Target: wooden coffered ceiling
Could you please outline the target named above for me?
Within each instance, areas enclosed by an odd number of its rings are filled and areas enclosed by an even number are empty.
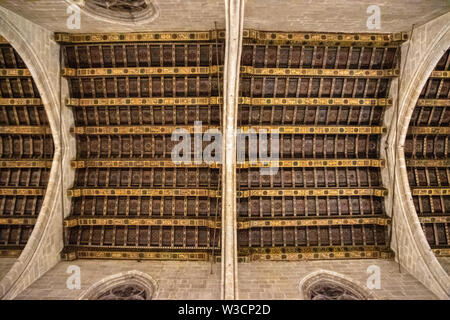
[[[75,184],[69,192],[72,197],[72,208],[70,216],[66,221],[66,244],[64,253],[67,258],[113,258],[207,260],[210,256],[221,255],[219,246],[221,213],[220,190],[220,168],[219,164],[179,165],[171,161],[171,152],[176,142],[171,141],[171,133],[177,127],[192,131],[195,121],[201,121],[204,129],[211,127],[219,128],[221,123],[220,90],[222,83],[219,72],[223,63],[224,49],[222,37],[217,37],[215,32],[196,33],[93,35],[74,36],[70,35],[57,35],[57,39],[62,42],[65,68],[63,72],[69,82],[70,97],[66,104],[72,108],[75,120],[74,132],[77,142],[77,158],[71,163],[76,170]]]
[[[174,165],[170,157],[174,143],[170,138],[172,131],[180,127],[192,131],[195,121],[202,121],[203,128],[221,128],[221,94],[225,33],[212,31],[208,32],[97,34],[57,34],[56,38],[62,44],[64,59],[63,75],[68,79],[70,97],[66,103],[73,111],[76,126],[72,129],[77,141],[77,157],[71,164],[76,170],[75,184],[68,194],[72,197],[71,215],[66,221],[65,258],[161,259],[204,260],[220,255],[221,187],[219,164]],[[246,162],[237,166],[238,239],[239,257],[243,260],[273,260],[369,258],[390,257],[388,227],[390,219],[385,212],[383,198],[387,193],[382,184],[380,170],[384,163],[379,154],[384,110],[392,104],[389,98],[390,80],[398,75],[398,45],[407,38],[407,34],[355,34],[277,33],[245,30],[242,54],[238,126],[244,129],[280,130],[280,169],[275,176],[263,176],[259,169],[267,164]]]
[[[40,211],[48,182],[53,155],[53,142],[45,110],[38,91],[27,67],[16,51],[0,36],[0,256],[17,257],[26,244]]]
[[[370,258],[390,257],[388,226],[391,220],[386,216],[383,197],[388,193],[382,185],[380,167],[385,165],[379,154],[383,114],[392,103],[389,98],[390,80],[398,74],[398,43],[406,35],[308,34],[278,34],[266,32],[254,41],[244,41],[241,61],[243,70],[250,68],[258,71],[252,74],[241,73],[241,96],[258,101],[252,104],[240,103],[238,125],[250,128],[278,128],[280,133],[280,158],[283,165],[274,176],[262,175],[258,168],[238,169],[238,193],[250,194],[246,197],[238,198],[239,222],[252,226],[238,231],[239,256],[244,260],[282,260]]]
[[[447,50],[438,63],[423,88],[412,115],[405,144],[405,154],[409,181],[416,211],[427,239],[436,256],[450,256],[450,238],[449,234],[450,222],[450,102],[450,50]]]

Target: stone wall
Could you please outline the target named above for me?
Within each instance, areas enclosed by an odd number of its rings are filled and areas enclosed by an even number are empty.
[[[380,274],[381,278],[380,289],[373,289],[369,291],[378,299],[436,299],[436,296],[432,293],[416,279],[406,272],[399,272],[398,264],[392,261],[384,260],[350,260],[342,261],[334,260],[332,261],[304,261],[294,262],[282,261],[278,262],[274,261],[265,261],[239,264],[239,295],[240,299],[299,299],[301,296],[299,286],[300,281],[312,273],[321,270],[332,271],[344,276],[345,279],[357,284],[361,287],[367,289],[366,282],[370,275],[367,271],[367,268],[372,265],[380,266]]]
[[[50,31],[69,32],[120,32],[155,31],[201,31],[214,29],[214,22],[217,22],[218,28],[224,29],[225,21],[224,0],[157,0],[156,2],[159,9],[159,17],[146,25],[128,26],[115,23],[109,23],[102,20],[95,19],[85,14],[81,13],[80,30],[72,30],[67,28],[67,19],[71,15],[67,13],[68,3],[63,0],[41,0],[37,1],[23,0],[1,0],[0,5],[15,12],[19,12],[24,17]]]
[[[160,261],[141,261],[79,260],[71,262],[61,262],[19,295],[16,299],[79,299],[91,286],[105,278],[133,270],[143,272],[155,280],[157,287],[157,291],[154,296],[155,299],[220,299],[220,263],[213,264],[213,274],[211,274],[211,264],[204,262]],[[262,262],[242,263],[238,265],[239,289],[239,299],[300,299],[299,283],[303,278],[318,270],[325,270],[337,272],[349,280],[364,288],[368,277],[367,266],[376,265],[380,267],[381,283],[381,288],[370,291],[378,299],[437,299],[434,295],[419,282],[406,272],[400,272],[397,264],[393,261],[381,260],[353,260],[349,261],[312,261],[290,262]],[[71,265],[80,266],[81,288],[71,290],[67,288],[66,282],[70,275],[66,269]]]
[[[53,161],[48,184],[43,204],[35,226],[25,248],[20,256],[0,282],[0,298],[5,299],[13,298],[57,263],[61,259],[59,254],[63,247],[63,214],[67,209],[67,199],[65,191],[61,184],[64,178],[64,188],[71,184],[70,174],[64,175],[61,170],[62,166],[69,167],[69,161],[75,149],[74,139],[69,133],[69,126],[74,122],[70,110],[64,109],[60,112],[60,48],[53,40],[53,33],[48,31],[12,12],[0,7],[0,34],[14,47],[26,64],[32,75],[41,96],[51,128],[55,149]],[[66,200],[66,206],[61,205]],[[65,120],[60,122],[61,117]]]
[[[393,232],[391,246],[396,253],[396,260],[409,272],[440,298],[447,300],[450,296],[450,279],[435,257],[426,240],[415,210],[407,176],[406,165],[403,148],[411,115],[418,99],[422,88],[434,67],[438,61],[450,45],[450,13],[436,19],[413,30],[411,40],[402,45],[401,70],[399,82],[400,88],[399,92],[398,127],[396,122],[397,117],[393,110],[386,114],[385,125],[391,128],[386,139],[386,155],[390,177],[395,177],[395,186],[391,185],[390,192],[395,192],[395,202],[387,205],[393,205]],[[394,163],[396,163],[396,170],[394,174]]]
[[[135,270],[143,272],[151,277],[156,282],[157,290],[153,297],[155,299],[220,299],[220,263],[214,264],[211,272],[211,263],[205,262],[179,261],[144,261],[140,262],[134,261],[88,260],[79,260],[70,262],[61,262],[19,295],[17,299],[33,300],[48,299],[79,299],[95,283],[113,275]],[[70,275],[66,272],[70,265],[80,266],[81,288],[71,290],[67,288],[66,282]]]
[[[381,28],[374,32],[389,32],[408,31],[413,23],[420,24],[428,21],[450,10],[448,0],[348,0],[344,1],[326,0],[246,0],[245,21],[244,27],[272,31],[362,32],[370,32],[375,30],[368,30],[366,25],[368,5],[378,4],[381,10]],[[41,0],[37,1],[21,0],[1,0],[0,5],[15,12],[51,31],[72,32],[102,32],[106,29],[111,32],[159,31],[176,31],[209,30],[214,28],[214,22],[218,23],[218,28],[225,29],[225,9],[223,0],[155,0],[159,8],[159,17],[149,24],[132,27],[97,20],[83,14],[81,18],[81,30],[71,30],[66,27],[67,16],[67,3],[63,0]]]
[[[420,0],[348,0],[344,1],[330,0],[285,0],[281,1],[265,0],[247,0],[245,14],[245,28],[273,31],[304,31],[327,32],[397,32],[410,30],[412,24],[420,24],[428,21],[450,10],[450,6],[447,0],[430,0],[426,1]],[[371,5],[378,5],[380,9],[381,24],[379,30],[369,30],[366,25],[368,16],[367,9]]]

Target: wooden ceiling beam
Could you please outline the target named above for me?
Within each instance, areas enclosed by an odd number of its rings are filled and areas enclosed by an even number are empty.
[[[411,187],[413,197],[414,196],[441,196],[450,195],[450,188],[448,187],[431,187],[425,188],[415,187]]]
[[[173,75],[213,75],[223,71],[223,66],[212,66],[208,67],[141,67],[119,68],[84,68],[80,69],[70,68],[64,68],[60,74],[65,77],[101,77],[124,76],[150,76]],[[256,68],[249,66],[241,66],[241,74],[248,76],[286,76],[293,77],[297,76],[328,77],[340,77],[363,78],[387,78],[396,77],[400,74],[398,69],[335,69],[313,68]],[[21,71],[20,69],[3,69],[6,70],[13,70],[10,75],[12,76]],[[2,69],[0,69],[1,76]]]
[[[438,106],[443,107],[450,106],[450,99],[419,99],[417,103],[417,106],[422,107],[429,107]]]
[[[410,167],[450,167],[450,159],[407,159],[406,161],[406,165]]]
[[[276,162],[261,162],[251,163],[247,161],[244,163],[237,163],[236,168],[241,169],[274,167],[272,166],[289,168],[302,167],[385,167],[385,161],[378,159],[328,159],[324,160],[314,159],[296,159],[294,160],[280,160]],[[215,168],[220,168],[220,163],[207,163],[197,164],[193,163],[189,164],[181,163],[177,163],[171,160],[142,160],[124,159],[92,160],[85,159],[87,160],[75,160],[71,161],[72,168],[149,168],[153,167],[162,168],[196,168],[200,167]],[[2,162],[0,162],[1,167]]]
[[[413,135],[450,135],[450,127],[428,127],[414,126],[410,126],[408,129],[408,133],[406,134]]]
[[[294,196],[373,196],[382,197],[387,196],[388,192],[386,189],[378,187],[379,188],[373,188],[307,188],[285,189],[254,189],[242,191],[242,190],[237,192],[237,198],[261,197]]]
[[[11,69],[7,68],[9,69],[0,69],[0,77],[30,77],[32,76],[30,71],[27,69]]]
[[[208,197],[215,198],[220,197],[221,193],[220,191],[204,188],[206,189],[196,189],[192,188],[178,189],[170,189],[166,188],[162,189],[161,188],[157,189],[127,188],[97,188],[93,189],[85,188],[76,188],[74,189],[68,190],[68,196],[71,197],[94,196],[159,196],[157,197],[166,196],[171,196],[169,197],[177,196],[184,197],[182,196],[197,197]]]
[[[267,260],[282,260],[286,261],[311,260],[346,259],[360,259],[364,258],[369,259],[376,258],[389,259],[393,257],[393,254],[388,246],[369,246],[330,246],[308,247],[272,247],[250,248],[239,248],[239,257],[244,261]]]
[[[43,196],[45,193],[46,188],[1,188],[0,191],[0,196]]]
[[[395,33],[329,33],[307,32],[272,32],[247,29],[243,31],[243,41],[251,43],[272,44],[324,45],[357,46],[390,46],[397,45],[408,40],[409,36],[407,32]],[[213,30],[202,32],[148,32],[124,33],[55,33],[55,42],[67,44],[96,43],[114,43],[137,42],[203,42],[214,41],[217,39],[221,41],[225,40],[225,31],[221,30]]]
[[[178,98],[106,98],[84,99],[70,98],[66,99],[66,106],[75,107],[106,106],[151,106],[174,105],[187,106],[210,105],[218,105],[223,103],[223,98],[217,97],[213,97],[187,98],[182,97]],[[336,105],[343,106],[388,106],[392,105],[392,99],[380,98],[261,98],[239,97],[239,105],[265,106],[284,105],[324,106],[328,105],[332,106]]]
[[[43,105],[42,100],[39,98],[0,98],[0,106],[21,106],[26,105],[35,106],[39,106]]]
[[[37,218],[31,217],[21,217],[13,216],[9,216],[7,217],[0,217],[0,225],[35,225],[37,220]]]
[[[46,126],[1,126],[0,129],[0,134],[4,134],[25,135],[40,135],[51,134],[51,130],[50,127]]]

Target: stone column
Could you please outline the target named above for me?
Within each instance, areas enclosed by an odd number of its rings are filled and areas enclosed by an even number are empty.
[[[226,30],[226,43],[224,69],[224,99],[223,122],[222,165],[222,239],[221,237],[222,278],[221,295],[222,299],[230,300],[237,299],[237,236],[236,207],[236,135],[238,102],[240,61],[242,46],[244,4],[244,0],[225,0]]]

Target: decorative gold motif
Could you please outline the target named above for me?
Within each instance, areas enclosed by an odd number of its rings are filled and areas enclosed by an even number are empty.
[[[450,216],[419,216],[419,219],[420,223],[424,224],[425,223],[450,223]]]
[[[38,106],[42,105],[42,100],[39,98],[0,98],[0,106],[18,106],[27,105]]]
[[[29,188],[25,189],[17,188],[1,188],[0,191],[0,196],[13,196],[17,195],[22,196],[41,196],[45,194],[45,189],[41,188]]]
[[[244,126],[239,128],[244,132],[248,132],[251,128],[257,132],[263,131],[267,131],[267,133],[277,132],[281,134],[369,134],[381,134],[386,132],[386,128],[377,126],[272,126],[263,126]]]
[[[411,125],[408,129],[408,134],[417,135],[422,135],[420,134],[427,135],[450,135],[450,127],[411,127]]]
[[[430,78],[450,78],[450,72],[448,71],[432,71],[432,74],[431,72]]]
[[[256,189],[241,191],[237,192],[237,198],[260,197],[293,196],[375,196],[380,197],[387,196],[388,192],[386,189],[382,188],[300,188],[296,189]]]
[[[52,164],[52,160],[0,160],[0,167],[7,168],[51,168]]]
[[[440,107],[450,106],[450,99],[419,99],[417,103],[417,106],[423,107],[428,106],[430,107],[435,106],[442,106]]]
[[[275,32],[252,30],[244,30],[243,37],[248,42],[252,42],[264,44],[295,44],[322,45],[345,46],[390,46],[408,40],[408,36],[407,32],[386,34],[344,33],[318,33],[296,32]]]
[[[55,41],[61,43],[105,43],[112,42],[110,43],[121,42],[188,42],[209,41],[217,39],[217,32],[215,31],[197,32],[151,32],[129,33],[97,33],[83,34],[55,33]],[[219,31],[218,34],[219,39],[225,39],[225,31]]]
[[[265,131],[268,133],[272,133],[277,132],[281,134],[381,134],[386,132],[386,128],[382,127],[356,126],[358,127],[345,126],[246,126],[240,128],[243,133],[247,132],[252,129],[256,131]],[[75,134],[100,135],[140,134],[171,134],[177,130],[182,130],[193,134],[196,126],[103,126],[101,127],[75,127],[71,128],[71,132]],[[219,130],[219,127],[215,126],[202,126],[203,132],[207,130],[214,129]]]
[[[280,247],[258,248],[240,248],[238,252],[239,256],[244,257],[247,261],[266,260],[281,260],[286,261],[332,259],[357,259],[366,258],[370,259],[375,258],[389,259],[393,257],[392,253],[389,247],[373,246],[363,246],[359,247],[345,246],[331,246],[327,247]]]
[[[35,218],[30,218],[14,217],[10,217],[6,218],[2,217],[1,219],[0,217],[0,225],[35,225],[37,219]]]
[[[450,248],[441,248],[437,249],[432,249],[433,252],[436,257],[450,257]]]
[[[241,74],[245,75],[260,76],[300,76],[323,77],[359,77],[378,78],[395,77],[399,75],[399,69],[370,70],[356,69],[315,69],[311,68],[307,69],[299,68],[256,68],[249,66],[241,66]]]
[[[0,69],[0,76],[3,77],[31,77],[31,74],[29,70],[27,69]]]
[[[210,67],[144,67],[140,68],[136,67],[132,68],[94,68],[76,69],[66,68],[62,70],[62,76],[69,77],[94,77],[117,76],[163,75],[188,75],[211,74],[216,74],[220,71],[223,72],[223,66],[212,66]]]
[[[185,226],[198,227],[221,228],[221,222],[208,219],[171,219],[149,218],[118,218],[114,217],[108,218],[104,217],[98,218],[85,218],[77,217],[64,220],[64,227],[87,226],[99,225],[104,226],[108,225],[144,226]],[[362,217],[334,218],[288,219],[274,219],[260,220],[238,221],[237,225],[239,229],[247,229],[261,227],[286,227],[309,226],[324,226],[347,225],[378,225],[385,226],[390,224],[391,219],[387,217],[375,217],[369,218],[361,216]],[[20,224],[18,223],[2,223],[5,224]]]
[[[317,218],[283,219],[272,219],[260,220],[238,221],[237,223],[238,229],[243,229],[271,227],[286,227],[309,226],[325,226],[348,225],[376,225],[385,226],[390,224],[391,219],[387,217],[375,217],[369,218],[361,216],[359,217],[352,216],[354,217],[350,217],[328,218]]]
[[[0,251],[0,257],[6,257],[15,258],[19,257],[22,251],[23,250],[17,249],[9,249],[1,248]],[[1,44],[1,40],[0,42]]]
[[[29,134],[43,134],[43,135],[47,134],[51,134],[51,130],[50,127],[46,126],[1,126],[0,129],[0,134],[16,134],[20,135]]]
[[[219,221],[215,221],[210,219],[171,219],[149,218],[117,218],[113,217],[109,218],[85,218],[78,217],[76,218],[69,218],[64,221],[64,227],[87,226],[100,225],[105,226],[109,225],[113,225],[140,226],[184,226],[197,227],[220,228],[221,224]]]
[[[392,105],[392,99],[377,98],[240,98],[239,104],[259,106],[272,105],[304,105],[311,106],[334,105],[364,106],[388,106]]]
[[[108,106],[130,106],[179,105],[186,106],[209,105],[218,105],[223,103],[223,98],[217,97],[204,97],[200,98],[108,98],[82,99],[70,98],[66,99],[66,105],[72,107]],[[387,107],[392,105],[392,99],[360,98],[260,98],[240,97],[238,101],[242,105],[264,106],[267,105],[300,105],[311,106],[334,105],[363,106],[383,106]]]
[[[173,75],[213,75],[223,71],[223,66],[212,66],[208,67],[145,67],[115,68],[84,68],[80,69],[66,68],[62,70],[62,76],[69,77],[97,77],[120,76],[130,76]],[[324,77],[353,77],[376,78],[382,78],[395,77],[399,75],[399,69],[370,70],[356,69],[322,69],[284,68],[255,68],[251,66],[241,66],[241,74],[252,76],[301,76]]]
[[[412,194],[415,196],[435,196],[446,195],[450,195],[450,188],[444,188],[411,188],[412,190]]]
[[[129,189],[125,188],[107,189],[103,189],[99,188],[95,189],[89,189],[76,189],[68,190],[68,197],[95,196],[177,196],[184,197],[182,196],[220,197],[222,193],[216,190],[204,189]]]
[[[182,133],[187,132],[192,133],[196,132],[195,129],[198,129],[194,126],[145,126],[142,125],[138,126],[111,126],[89,127],[72,127],[71,132],[75,134],[98,135],[109,135],[136,134],[140,135],[163,134],[171,134],[178,130],[182,130]],[[207,130],[214,129],[220,129],[216,126],[202,126],[203,132]]]
[[[189,163],[181,163],[175,162],[171,160],[130,160],[113,159],[109,160],[77,160],[71,161],[72,168],[106,167],[123,168],[148,168],[152,167],[167,168],[174,168],[178,167],[183,168],[197,168],[201,167],[212,168],[219,168],[220,164],[215,162],[210,164],[203,162],[201,164]]]
[[[237,163],[236,166],[239,169],[273,167],[358,167],[385,167],[385,161],[377,159],[356,159],[352,160],[348,159],[329,159],[325,160],[311,159],[299,159],[297,160],[280,160],[277,162],[261,162],[251,163],[247,161],[244,163]],[[220,168],[220,164],[215,162],[210,164],[203,162],[201,164],[189,163],[180,163],[169,160],[125,160],[121,159],[99,160],[89,160],[77,160],[71,161],[72,168],[91,168],[104,167],[127,168],[148,168],[152,167],[169,168],[179,167],[184,168],[198,167],[215,168]]]
[[[399,43],[408,40],[408,33],[379,34],[361,33],[356,34],[352,33],[320,33],[292,32],[272,32],[253,30],[244,30],[243,37],[246,42],[258,43],[285,44],[307,44],[351,46],[391,46]],[[210,41],[218,39],[225,39],[225,31],[222,30],[218,31],[213,30],[204,32],[152,32],[130,33],[101,33],[81,34],[55,33],[55,41],[62,43],[94,43],[137,42],[173,42]]]
[[[407,159],[406,161],[406,165],[412,167],[450,167],[450,159]]]
[[[385,167],[385,160],[373,159],[356,159],[352,160],[348,159],[329,159],[325,160],[311,159],[299,159],[297,160],[283,160],[268,162],[259,162],[253,163],[247,162],[235,165],[240,169],[253,168],[276,167]]]
[[[179,105],[186,106],[209,105],[218,105],[223,103],[223,98],[215,97],[203,97],[201,98],[110,98],[88,99],[82,99],[70,98],[66,99],[66,105],[72,107],[107,106],[140,106]]]
[[[135,260],[175,260],[198,261],[208,261],[210,253],[202,252],[188,251],[184,252],[174,251],[165,252],[153,251],[144,251],[141,249],[138,251],[127,251],[123,250],[119,251],[111,251],[103,249],[103,248],[97,251],[93,250],[86,250],[82,248],[78,248],[74,249],[69,249],[61,255],[64,260],[87,259],[96,259]],[[180,250],[184,248],[176,248]]]

